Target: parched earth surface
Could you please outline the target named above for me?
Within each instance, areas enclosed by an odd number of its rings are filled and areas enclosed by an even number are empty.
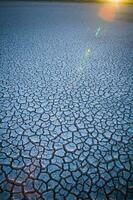
[[[102,5],[98,4],[33,3],[8,3],[0,5],[0,200],[7,200],[102,200],[133,200],[133,194],[133,80],[133,20],[131,11],[133,7],[114,8],[113,14],[103,11]]]

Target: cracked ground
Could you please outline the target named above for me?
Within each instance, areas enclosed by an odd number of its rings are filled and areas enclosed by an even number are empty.
[[[115,18],[107,21],[98,15],[102,6],[97,4],[47,3],[23,3],[19,4],[15,3],[9,3],[0,5],[0,200],[133,200],[133,194],[133,80],[133,21],[131,17],[131,11],[132,7],[123,7],[123,11],[117,12]],[[126,12],[125,16],[122,12]]]

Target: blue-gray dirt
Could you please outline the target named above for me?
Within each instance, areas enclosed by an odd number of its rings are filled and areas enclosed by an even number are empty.
[[[19,3],[7,3],[0,3],[0,200],[7,200],[126,200],[133,200],[133,194],[133,76],[133,6],[119,6],[108,9],[105,5],[101,4],[61,3],[43,3],[39,2]]]

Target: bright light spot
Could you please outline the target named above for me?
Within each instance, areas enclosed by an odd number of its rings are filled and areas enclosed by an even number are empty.
[[[118,0],[112,0],[112,2],[117,3],[121,1]]]
[[[89,49],[86,51],[89,53],[92,51]]]
[[[122,1],[120,0],[111,0],[111,2],[116,3],[120,3]]]
[[[86,56],[90,56],[91,52],[91,49],[89,47],[87,50],[86,48],[85,55]]]

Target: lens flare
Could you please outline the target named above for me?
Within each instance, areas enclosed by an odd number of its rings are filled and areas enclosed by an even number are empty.
[[[99,12],[99,17],[104,20],[107,21],[113,21],[115,18],[115,7],[110,5],[106,5],[102,6]]]
[[[91,52],[91,49],[89,48],[88,47],[85,51],[85,56],[90,56]],[[84,60],[85,62],[85,57]]]
[[[95,36],[98,37],[99,37],[101,32],[101,28],[99,26],[98,29],[96,31]]]

